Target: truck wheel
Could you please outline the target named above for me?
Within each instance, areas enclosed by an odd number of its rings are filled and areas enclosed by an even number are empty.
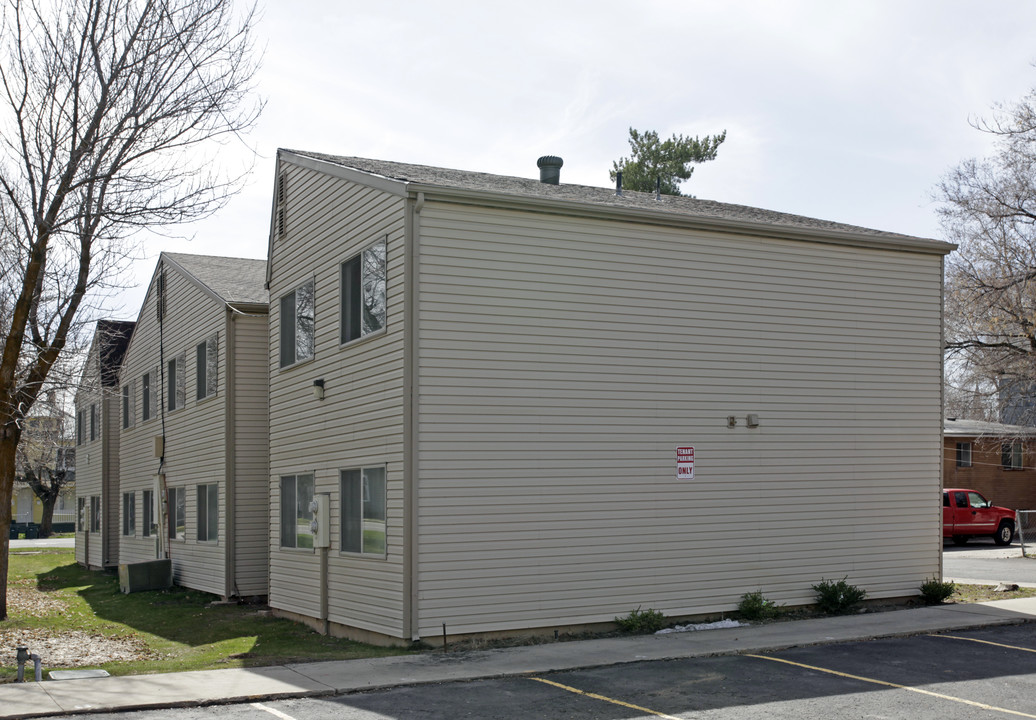
[[[994,540],[997,545],[1005,546],[1010,544],[1013,540],[1014,530],[1013,525],[1007,522],[1003,522],[999,527],[996,534],[994,536]]]

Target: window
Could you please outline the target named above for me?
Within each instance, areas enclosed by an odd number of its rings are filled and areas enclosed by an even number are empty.
[[[135,423],[135,389],[132,382],[122,388],[122,425],[123,429],[131,428]]]
[[[213,335],[198,345],[196,349],[196,399],[201,400],[216,394],[218,377],[217,372],[218,353],[217,336]]]
[[[969,442],[961,442],[956,444],[956,467],[969,468],[972,466],[972,444]]]
[[[153,533],[154,521],[155,514],[154,511],[154,494],[152,490],[142,490],[142,537],[151,537]]]
[[[125,536],[131,536],[135,535],[136,526],[135,525],[135,492],[128,492],[122,494],[123,505],[122,509],[123,513],[122,520],[122,534]]]
[[[385,556],[386,550],[386,474],[384,466],[341,471],[342,516],[341,547],[342,551]]]
[[[153,417],[158,407],[156,397],[158,381],[158,374],[157,369],[143,375],[141,380],[142,388],[142,421],[147,421]]]
[[[100,434],[100,429],[97,414],[97,409],[95,404],[91,404],[89,410],[89,421],[90,441],[96,440]]]
[[[168,400],[167,409],[173,411],[184,407],[185,401],[185,379],[184,374],[185,358],[185,354],[181,354],[168,361],[167,368],[167,396]]]
[[[197,541],[216,541],[218,537],[218,484],[197,485]]]
[[[101,531],[101,498],[98,496],[90,496],[90,532],[97,533]]]
[[[84,441],[84,411],[80,408],[76,414],[76,445],[82,445]]]
[[[1001,462],[1003,469],[1022,469],[1023,465],[1023,445],[1019,440],[1014,442],[1002,444],[1002,460]]]
[[[991,503],[978,493],[974,491],[970,491],[967,493],[971,508],[986,508],[991,507]]]
[[[178,540],[185,540],[186,524],[185,520],[186,516],[185,491],[185,487],[167,488],[167,496],[169,519],[168,538]]]
[[[343,263],[341,267],[341,342],[346,343],[382,329],[386,323],[386,241],[382,240],[365,249],[361,254]]]
[[[310,358],[314,355],[314,281],[308,281],[280,299],[280,367],[285,367]]]
[[[310,505],[314,498],[314,482],[313,475],[281,476],[281,547],[313,548],[313,535],[310,525],[313,518]]]
[[[78,497],[77,500],[77,530],[84,533],[87,529],[85,514],[86,512],[86,498]]]

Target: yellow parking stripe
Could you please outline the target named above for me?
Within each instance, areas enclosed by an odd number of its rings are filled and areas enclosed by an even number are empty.
[[[961,640],[979,643],[1010,649],[1033,653],[1036,653],[1036,649],[1010,645],[984,640],[973,638],[936,634],[930,634],[929,637],[939,637],[951,639]]]
[[[681,720],[679,718],[639,706],[627,703],[601,695],[580,690],[576,688],[541,678],[535,677],[530,677],[529,679],[556,687],[576,694],[610,703],[649,714],[669,720]]]
[[[1028,718],[1036,718],[1035,715],[990,705],[922,689],[850,674],[816,666],[809,665],[769,656],[746,654],[745,657],[749,657],[782,663],[850,679],[908,691],[955,702],[982,709]]]

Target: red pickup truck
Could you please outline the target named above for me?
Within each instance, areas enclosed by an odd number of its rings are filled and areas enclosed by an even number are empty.
[[[976,491],[967,489],[945,489],[943,493],[943,537],[951,537],[956,545],[965,544],[969,538],[979,536],[991,536],[997,545],[1009,545],[1013,540],[1015,529],[1015,511],[1002,507],[994,506]]]

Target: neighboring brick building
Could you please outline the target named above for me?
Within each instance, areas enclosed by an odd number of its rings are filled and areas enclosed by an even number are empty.
[[[1036,509],[1036,428],[953,418],[947,418],[944,424],[944,468],[943,487],[948,488],[975,489],[995,504],[1017,510]]]

